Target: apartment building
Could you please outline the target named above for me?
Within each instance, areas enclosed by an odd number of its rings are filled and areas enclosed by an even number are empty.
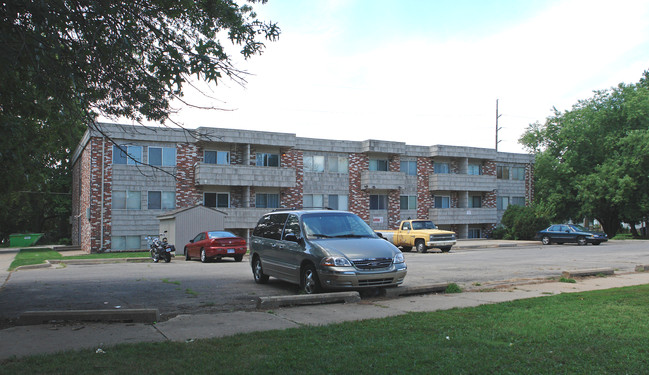
[[[414,218],[430,219],[442,228],[455,231],[459,238],[488,238],[509,204],[524,205],[532,199],[533,155],[497,152],[492,149],[440,145],[420,146],[382,140],[346,141],[298,137],[294,134],[204,127],[189,132],[177,129],[101,123],[97,126],[103,131],[88,130],[73,155],[73,242],[89,252],[146,248],[145,237],[159,232],[158,216],[169,211],[202,204],[225,213],[224,228],[247,238],[261,215],[278,207],[327,207],[354,212],[376,229],[393,229],[401,219]]]

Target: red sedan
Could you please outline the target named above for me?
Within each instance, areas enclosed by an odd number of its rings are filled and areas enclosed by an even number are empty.
[[[194,257],[199,257],[202,263],[206,263],[213,259],[220,259],[223,257],[233,257],[235,261],[240,262],[247,250],[246,240],[231,233],[226,231],[209,231],[200,233],[185,246],[184,251],[186,260],[190,260]]]

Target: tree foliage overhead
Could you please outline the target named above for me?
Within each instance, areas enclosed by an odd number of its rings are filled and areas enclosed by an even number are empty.
[[[564,113],[557,111],[542,124],[531,124],[520,140],[525,147],[536,153],[535,178],[536,202],[542,211],[557,220],[596,218],[611,238],[618,230],[622,221],[632,224],[649,218],[649,137],[649,70],[637,84],[622,84],[608,90],[596,91],[593,97],[580,101]]]
[[[0,45],[3,51],[0,55],[3,109],[20,115],[30,105],[52,101],[87,110],[91,109],[106,116],[163,121],[168,117],[171,99],[182,97],[183,86],[192,75],[213,83],[224,76],[243,81],[243,73],[233,66],[227,47],[216,38],[225,36],[247,58],[262,52],[264,45],[258,37],[274,40],[280,33],[276,24],[260,22],[250,5],[239,6],[232,0],[138,0],[122,1],[100,0],[14,0],[1,3]],[[252,4],[267,0],[250,0]]]
[[[265,40],[276,40],[280,31],[276,24],[258,20],[251,4],[263,3],[267,0],[249,0],[241,6],[233,0],[134,0],[126,1],[92,0],[10,0],[0,3],[0,160],[0,174],[6,180],[0,187],[0,238],[14,231],[40,231],[49,217],[57,215],[65,222],[70,210],[70,156],[87,126],[93,126],[97,116],[166,122],[173,111],[171,104],[174,99],[182,101],[183,87],[193,77],[215,85],[223,77],[244,84],[246,73],[233,66],[233,53],[240,53],[245,59],[263,52]]]

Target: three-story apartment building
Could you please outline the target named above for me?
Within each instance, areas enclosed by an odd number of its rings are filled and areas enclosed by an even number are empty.
[[[505,153],[490,149],[441,145],[419,146],[380,140],[346,141],[298,137],[294,134],[214,128],[199,128],[190,132],[181,129],[161,128],[101,123],[102,132],[88,130],[73,155],[73,242],[87,251],[137,249],[146,248],[145,236],[158,234],[158,216],[164,212],[200,204],[226,212],[224,228],[246,238],[264,213],[280,207],[327,207],[354,212],[376,229],[393,229],[401,219],[422,218],[433,220],[440,228],[454,230],[460,238],[480,238],[489,236],[509,204],[524,205],[532,199],[533,155]]]

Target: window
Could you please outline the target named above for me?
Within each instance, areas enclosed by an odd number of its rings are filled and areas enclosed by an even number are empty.
[[[325,160],[324,156],[304,156],[304,172],[324,172]]]
[[[148,191],[148,209],[175,209],[175,192],[165,191]]]
[[[509,205],[509,197],[503,197],[497,197],[497,209],[500,210],[506,210]]]
[[[435,196],[434,203],[434,208],[450,208],[450,197],[448,196]]]
[[[468,233],[468,238],[471,239],[477,238],[481,238],[481,230],[477,228],[469,228]]]
[[[117,145],[113,145],[113,164],[123,164],[134,165],[142,163],[142,146],[121,146],[122,148],[121,150]],[[126,154],[123,150],[122,149],[126,150]]]
[[[400,196],[400,209],[403,210],[415,210],[416,208],[416,196],[407,196],[404,195]]]
[[[329,195],[328,200],[329,198],[328,206],[333,209],[337,210],[346,211],[348,210],[348,196],[346,195]]]
[[[141,236],[112,236],[111,250],[129,250],[140,249],[142,248],[141,243]]]
[[[478,164],[469,164],[467,173],[470,175],[481,175],[481,166]]]
[[[512,179],[515,180],[523,181],[525,178],[525,168],[521,167],[512,167],[511,170]]]
[[[204,151],[203,159],[204,163],[209,164],[226,165],[230,165],[230,151]]]
[[[404,222],[401,229],[404,230],[411,230],[411,226],[410,222]]]
[[[400,170],[408,175],[415,176],[417,175],[417,162],[415,161],[401,161],[401,163]]]
[[[256,208],[279,208],[279,194],[262,193],[258,193],[256,196]]]
[[[204,195],[204,206],[208,207],[217,208],[229,208],[229,193],[210,193],[206,192]]]
[[[137,191],[130,191],[116,190],[113,191],[112,204],[112,209],[118,209],[141,210],[141,192]]]
[[[525,202],[525,197],[512,197],[510,205],[522,206],[525,206],[526,200]]]
[[[469,198],[469,207],[472,208],[481,208],[482,198],[481,196],[472,196],[470,197]]]
[[[507,166],[497,166],[497,179],[509,179],[509,167]]]
[[[280,159],[279,154],[263,153],[257,153],[256,156],[256,165],[258,166],[271,167],[279,167],[279,161]]]
[[[370,159],[369,162],[369,170],[372,171],[388,171],[388,162],[387,160],[375,159]]]
[[[289,214],[273,214],[271,215],[267,215],[261,218],[253,232],[253,236],[262,237],[277,240],[281,240],[282,232],[283,228]]]
[[[148,164],[156,166],[176,166],[176,151],[175,147],[148,147]]]
[[[446,174],[450,173],[449,166],[449,164],[445,162],[435,162],[434,165],[434,173],[439,174]]]
[[[383,210],[387,209],[387,195],[370,195],[370,210]]]
[[[288,234],[293,234],[298,238],[302,237],[301,236],[301,232],[299,222],[299,218],[295,215],[290,214],[288,218],[285,225],[283,237],[284,237],[284,240]]]
[[[305,194],[303,198],[303,207],[308,208],[320,208],[324,207],[324,195],[320,194]]]
[[[334,173],[348,173],[348,158],[346,157],[331,156],[329,157],[328,158],[328,171]]]

